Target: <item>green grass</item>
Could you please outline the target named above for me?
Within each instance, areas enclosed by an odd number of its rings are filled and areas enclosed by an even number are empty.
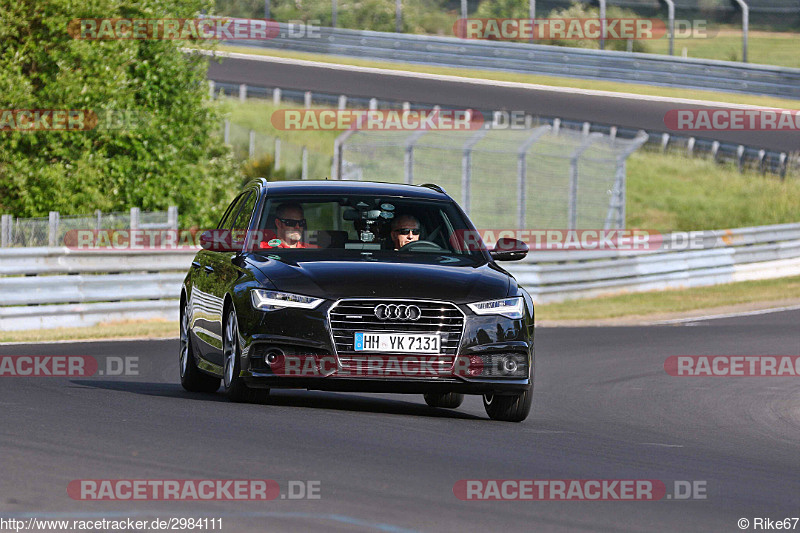
[[[800,221],[800,181],[795,177],[780,181],[777,177],[750,172],[740,174],[733,165],[720,165],[708,160],[684,157],[676,154],[660,154],[641,150],[631,155],[627,163],[627,188],[626,225],[630,228],[683,231],[706,229],[719,229]]]
[[[536,306],[536,319],[546,321],[569,320],[591,320],[632,317],[643,317],[717,308],[731,305],[764,302],[780,302],[800,298],[800,276],[776,279],[741,282],[697,288],[628,294],[580,300],[574,300]]]
[[[794,33],[786,33],[756,32],[750,31],[748,37],[748,63],[773,65],[796,68],[800,68],[800,34]],[[681,56],[683,48],[687,48],[687,55],[691,58],[702,58],[731,61],[740,61],[742,57],[742,35],[740,30],[723,29],[716,35],[711,35],[707,38],[675,39],[674,44],[674,55]],[[658,40],[648,41],[647,45],[652,53],[668,54],[668,39],[663,38]]]
[[[0,342],[39,342],[63,340],[80,340],[114,338],[152,338],[177,337],[179,329],[178,322],[162,320],[148,320],[146,321],[126,321],[103,323],[93,326],[78,328],[61,328],[0,332]]]
[[[370,60],[339,56],[257,48],[253,47],[219,46],[220,51],[235,52],[258,55],[308,60],[313,61],[424,73],[457,76],[461,77],[537,84],[549,86],[596,90],[712,101],[745,104],[768,107],[791,109],[800,109],[800,102],[790,99],[689,89],[672,88],[630,83],[601,81],[551,76],[523,74],[486,70],[418,65],[408,63]],[[280,85],[278,80],[275,85]]]

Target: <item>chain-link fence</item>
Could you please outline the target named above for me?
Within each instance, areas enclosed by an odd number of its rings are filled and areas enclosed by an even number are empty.
[[[284,169],[287,179],[323,179],[329,176],[331,161],[331,155],[310,150],[304,146],[289,142],[283,139],[251,130],[226,120],[224,124],[224,139],[226,143],[232,146],[235,156],[241,160],[257,160],[269,154],[273,159],[275,171]]]
[[[409,183],[433,182],[441,186],[462,205],[477,227],[518,229],[529,228],[625,228],[625,160],[648,139],[644,132],[632,139],[622,139],[598,133],[584,133],[545,125],[534,128],[517,130],[484,128],[474,131],[353,131],[344,133],[337,142],[334,176],[340,179],[349,179]]]
[[[2,215],[0,227],[0,247],[24,247],[61,246],[65,241],[64,237],[72,230],[105,230],[138,229],[142,230],[157,229],[178,229],[178,209],[173,206],[166,211],[150,212],[143,212],[138,208],[133,208],[128,212],[116,212],[104,213],[98,210],[92,215],[62,215],[56,211],[50,212],[49,217],[15,218],[10,215]]]

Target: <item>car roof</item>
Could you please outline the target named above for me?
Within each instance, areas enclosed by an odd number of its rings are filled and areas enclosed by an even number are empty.
[[[268,182],[262,179],[261,186],[271,195],[282,195],[305,194],[313,195],[336,194],[375,194],[389,196],[443,200],[452,200],[445,192],[436,186],[418,185],[411,185],[392,183],[344,180],[313,180],[291,181],[280,181]]]

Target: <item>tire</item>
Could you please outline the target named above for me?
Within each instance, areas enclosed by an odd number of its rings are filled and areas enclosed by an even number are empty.
[[[430,407],[447,408],[454,409],[459,407],[463,402],[464,398],[464,394],[452,392],[448,393],[428,393],[424,394],[425,401]]]
[[[530,412],[532,403],[533,389],[531,389],[519,394],[503,396],[489,394],[483,395],[483,401],[485,409],[491,419],[499,421],[514,422],[520,422],[526,419]]]
[[[196,360],[193,351],[189,329],[188,314],[188,309],[185,304],[181,314],[180,331],[180,352],[179,361],[180,379],[182,387],[187,391],[192,392],[201,392],[212,393],[217,391],[220,386],[220,379],[204,373],[197,367]]]
[[[223,356],[224,360],[223,383],[224,392],[231,401],[239,403],[264,403],[269,396],[269,389],[257,389],[248,387],[240,375],[241,350],[239,340],[238,322],[236,316],[235,310],[231,309],[225,320],[225,327],[223,333]]]

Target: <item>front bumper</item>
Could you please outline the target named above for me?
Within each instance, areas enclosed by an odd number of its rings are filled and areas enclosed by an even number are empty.
[[[526,368],[524,373],[510,377],[498,377],[490,372],[474,374],[454,372],[423,376],[393,375],[355,375],[343,366],[337,354],[327,316],[329,304],[314,310],[287,309],[276,312],[260,312],[247,324],[241,324],[246,347],[242,354],[241,375],[248,386],[255,388],[289,388],[328,391],[357,392],[416,393],[516,394],[532,388],[535,368],[534,359],[532,318],[513,319],[497,316],[480,316],[473,313],[465,306],[460,306],[466,317],[457,353],[460,358],[493,362],[495,356],[513,355]],[[285,355],[330,358],[334,361],[329,371],[319,375],[290,375],[276,370],[267,361],[267,355],[273,347]],[[370,356],[393,357],[387,354],[364,354]]]

